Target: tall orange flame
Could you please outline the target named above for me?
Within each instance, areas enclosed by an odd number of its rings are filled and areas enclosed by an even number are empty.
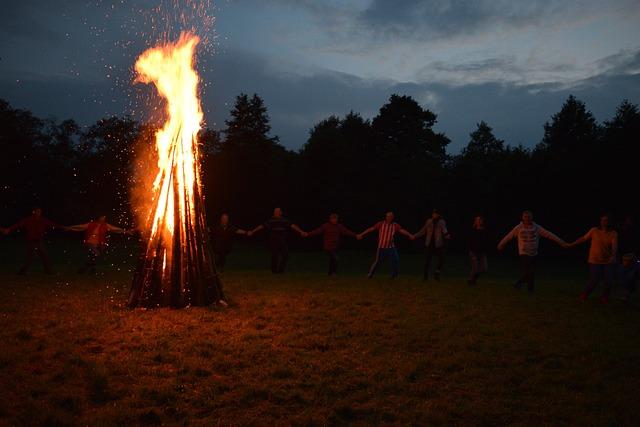
[[[211,303],[211,298],[222,298],[221,289],[213,289],[214,296],[208,296],[212,291],[210,281],[218,283],[208,246],[200,178],[199,154],[197,138],[203,118],[198,92],[199,77],[194,68],[194,50],[199,41],[197,36],[184,32],[176,43],[168,43],[145,51],[136,61],[137,82],[153,83],[162,97],[166,100],[166,123],[156,134],[156,145],[158,161],[158,170],[151,193],[153,197],[148,226],[149,238],[145,254],[145,267],[134,280],[134,287],[143,294],[136,297],[148,301],[154,301],[156,305],[182,305]]]

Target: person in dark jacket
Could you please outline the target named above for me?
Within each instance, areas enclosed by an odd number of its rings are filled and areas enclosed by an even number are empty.
[[[49,274],[53,273],[52,267],[43,242],[46,232],[52,229],[66,229],[66,228],[42,216],[42,208],[34,208],[31,215],[23,219],[6,229],[1,229],[3,234],[8,234],[16,230],[25,230],[26,246],[26,259],[18,274],[25,275],[32,264],[35,253],[41,258],[45,273]]]
[[[489,249],[489,240],[488,233],[485,227],[485,220],[483,216],[479,215],[474,218],[473,226],[469,240],[469,253],[471,265],[470,275],[467,283],[472,286],[476,285],[478,277],[488,269],[487,257],[487,253]]]
[[[271,273],[278,274],[284,273],[288,259],[288,235],[291,228],[302,236],[305,232],[283,216],[282,208],[275,208],[273,212],[273,216],[262,224],[256,227],[247,233],[248,237],[262,230],[267,230],[268,234],[268,246],[271,253]]]
[[[211,232],[212,244],[215,260],[215,262],[218,272],[223,272],[226,262],[226,258],[231,252],[236,235],[246,235],[248,231],[241,229],[230,223],[228,214],[222,213],[219,223],[212,227]]]
[[[331,276],[337,274],[338,262],[338,252],[340,245],[341,236],[344,235],[356,238],[357,234],[353,232],[343,225],[339,223],[339,216],[335,213],[331,213],[328,221],[316,229],[308,233],[304,233],[303,237],[323,236],[323,250],[329,255],[329,264],[328,275]]]

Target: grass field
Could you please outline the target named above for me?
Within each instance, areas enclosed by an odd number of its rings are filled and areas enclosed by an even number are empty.
[[[42,275],[38,264],[26,278],[15,274],[12,265],[20,256],[11,240],[1,243],[0,278],[0,382],[0,424],[15,425],[402,425],[640,425],[640,310],[615,299],[606,307],[594,300],[581,305],[576,298],[586,274],[582,263],[551,259],[541,262],[538,291],[532,297],[509,286],[516,272],[514,259],[490,259],[492,273],[474,289],[465,284],[466,258],[451,256],[442,283],[419,281],[420,255],[404,255],[401,260],[402,276],[393,282],[382,273],[372,281],[363,278],[372,253],[346,252],[342,258],[343,275],[332,280],[324,276],[325,259],[322,253],[293,253],[290,273],[278,277],[266,272],[266,254],[254,251],[236,252],[222,280],[232,303],[228,309],[199,308],[134,311],[123,308],[130,282],[127,251],[110,255],[98,276],[82,276],[75,273],[80,253],[76,243],[50,248],[59,272],[54,276]]]

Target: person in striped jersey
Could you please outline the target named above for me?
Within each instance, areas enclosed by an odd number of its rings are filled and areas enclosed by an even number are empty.
[[[508,242],[515,238],[518,244],[518,251],[521,263],[522,276],[516,283],[515,288],[520,289],[526,282],[529,293],[534,293],[535,264],[535,260],[537,256],[540,236],[553,241],[564,248],[571,247],[564,240],[537,224],[533,221],[533,213],[527,209],[522,215],[522,222],[515,227],[502,239],[498,245],[498,250],[502,251]]]
[[[364,231],[357,236],[359,241],[366,235],[375,231],[378,231],[378,245],[375,259],[368,273],[367,277],[372,278],[379,265],[387,258],[390,258],[392,268],[391,277],[395,279],[398,275],[399,256],[394,243],[395,234],[399,233],[404,235],[414,241],[413,235],[407,231],[394,221],[394,212],[387,212],[384,220],[377,223]]]

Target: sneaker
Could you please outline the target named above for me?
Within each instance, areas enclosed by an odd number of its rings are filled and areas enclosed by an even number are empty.
[[[225,300],[221,299],[217,302],[222,306],[224,307],[228,307],[228,303]]]
[[[588,298],[588,294],[587,296],[586,292],[582,292],[579,296],[579,299],[581,302],[585,302]]]

